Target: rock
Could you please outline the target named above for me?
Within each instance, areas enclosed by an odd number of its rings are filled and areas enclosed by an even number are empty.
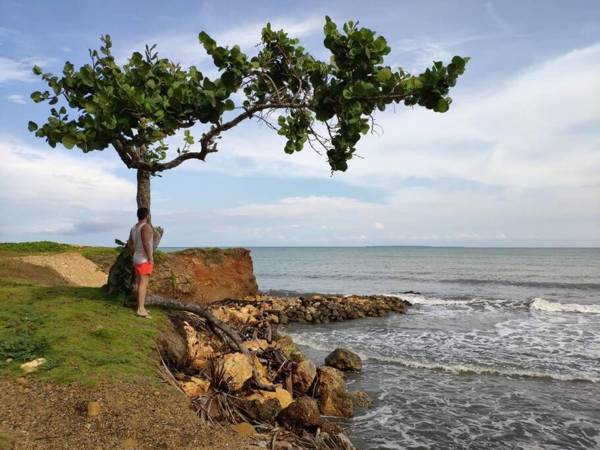
[[[278,339],[275,343],[276,348],[280,349],[289,359],[291,354],[298,351],[298,350],[291,336],[285,335]]]
[[[246,381],[252,377],[253,372],[251,363],[243,353],[236,352],[238,353],[230,353],[225,355],[218,360],[217,361],[217,366],[219,370],[222,370],[232,391],[236,391],[241,389]]]
[[[327,356],[324,363],[328,366],[334,367],[340,370],[345,371],[351,370],[354,371],[360,371],[362,368],[362,362],[359,356],[355,353],[349,350],[341,348],[337,348],[331,353]]]
[[[327,415],[341,417],[353,417],[353,403],[351,395],[347,392],[345,382],[342,374],[339,370],[332,367],[325,366],[318,369],[318,376],[315,394],[318,400],[319,406],[322,414]]]
[[[188,351],[186,339],[171,326],[168,326],[164,332],[157,339],[158,348],[161,356],[166,363],[171,366],[180,368],[186,366],[188,362]]]
[[[307,359],[305,355],[301,351],[297,350],[293,351],[289,354],[289,359],[296,363],[300,363],[302,361]]]
[[[254,436],[256,433],[254,426],[247,422],[243,422],[241,423],[228,425],[234,431],[243,436]]]
[[[101,411],[100,403],[96,401],[89,401],[87,405],[87,416],[90,417],[95,417],[99,415]]]
[[[196,377],[192,377],[189,381],[180,382],[180,387],[188,397],[193,398],[206,394],[209,390],[211,385],[210,381],[206,380]]]
[[[255,340],[251,340],[243,342],[243,345],[248,351],[257,352],[266,350],[269,346],[269,343],[264,339],[253,339]]]
[[[38,358],[33,360],[26,363],[21,364],[20,367],[22,371],[26,374],[32,373],[38,370],[42,365],[46,363],[46,359],[44,358]]]
[[[344,433],[344,430],[337,423],[330,421],[323,421],[323,422],[320,427],[321,431],[321,432],[331,434],[329,435],[334,435],[342,433]]]
[[[252,362],[255,368],[256,368],[259,375],[259,381],[265,385],[270,386],[274,385],[273,384],[269,378],[269,374],[267,368],[262,364],[260,360],[256,355],[252,355]]]
[[[248,296],[255,296],[259,291],[253,271],[253,266],[249,250],[238,248],[231,249],[190,249],[161,255],[160,261],[156,263],[148,295],[155,295],[170,298],[178,298],[182,300],[203,304],[229,298],[244,298]]]
[[[373,403],[373,401],[367,392],[361,391],[357,391],[355,392],[351,392],[350,394],[352,397],[353,402],[353,406],[361,408],[366,408],[370,407]]]
[[[267,399],[274,398],[278,400],[282,409],[286,408],[292,403],[293,399],[291,394],[285,389],[277,385],[275,391],[270,391],[260,390],[246,397],[247,400],[256,400],[263,401]]]
[[[278,417],[279,422],[292,428],[314,428],[321,425],[322,421],[317,403],[311,397],[305,396],[297,399],[281,412]]]
[[[212,346],[208,342],[200,341],[196,349],[196,352],[193,358],[192,362],[192,366],[197,369],[200,370],[204,369],[207,365],[210,359],[215,357],[217,355],[215,351]]]
[[[317,370],[316,366],[312,360],[306,359],[299,362],[294,370],[293,377],[294,388],[302,393],[306,393],[312,384],[317,374]]]
[[[246,398],[241,400],[241,405],[244,411],[253,419],[262,422],[272,422],[282,409],[279,401],[276,397],[271,398],[261,397],[255,397],[251,399]]]
[[[259,312],[256,308],[251,305],[248,305],[241,308],[231,307],[221,307],[217,308],[212,311],[214,316],[218,319],[225,322],[236,322],[242,324],[253,324],[257,322],[256,316],[257,316]]]

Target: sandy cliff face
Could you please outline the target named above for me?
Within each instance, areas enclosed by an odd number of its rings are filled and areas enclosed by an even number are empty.
[[[241,298],[257,295],[258,289],[249,250],[240,248],[232,249],[190,249],[174,253],[164,254],[157,260],[155,270],[150,283],[150,293],[162,296],[200,303],[208,303],[229,298]]]

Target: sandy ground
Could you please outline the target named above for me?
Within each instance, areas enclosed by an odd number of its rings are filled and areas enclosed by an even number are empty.
[[[72,252],[61,253],[46,255],[36,255],[20,257],[18,259],[24,262],[38,266],[52,269],[67,281],[72,284],[80,286],[97,287],[103,286],[107,280],[107,274],[101,271],[96,264],[78,253]]]
[[[107,384],[90,387],[75,385],[62,385],[22,379],[14,380],[0,379],[0,449],[48,449],[83,449],[90,450],[103,449],[212,449],[216,450],[229,449],[249,450],[258,448],[236,434],[203,424],[195,413],[190,409],[188,400],[174,391],[149,384]],[[90,418],[87,413],[87,403],[96,400],[100,405],[100,415]]]

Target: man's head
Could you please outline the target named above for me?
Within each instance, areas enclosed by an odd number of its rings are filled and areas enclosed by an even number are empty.
[[[138,208],[137,213],[138,220],[143,220],[148,218],[149,214],[149,209],[144,207],[140,207],[142,208]]]

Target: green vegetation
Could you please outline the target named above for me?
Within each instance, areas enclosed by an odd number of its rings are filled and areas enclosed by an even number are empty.
[[[78,382],[89,385],[104,380],[118,380],[142,376],[153,376],[155,368],[154,356],[156,336],[167,323],[166,316],[159,310],[153,311],[153,320],[144,320],[134,315],[133,310],[123,307],[122,298],[107,295],[102,289],[66,286],[57,279],[49,278],[48,269],[33,266],[13,260],[12,256],[76,251],[93,260],[113,260],[118,251],[114,248],[96,247],[80,247],[46,241],[19,243],[0,243],[0,376],[19,376],[23,373],[18,366],[23,363],[42,356],[48,360],[33,376],[58,382]]]
[[[2,243],[0,243],[0,252],[20,253],[24,254],[39,253],[51,253],[64,252],[77,248],[71,245],[49,241],[37,241],[35,242]]]

